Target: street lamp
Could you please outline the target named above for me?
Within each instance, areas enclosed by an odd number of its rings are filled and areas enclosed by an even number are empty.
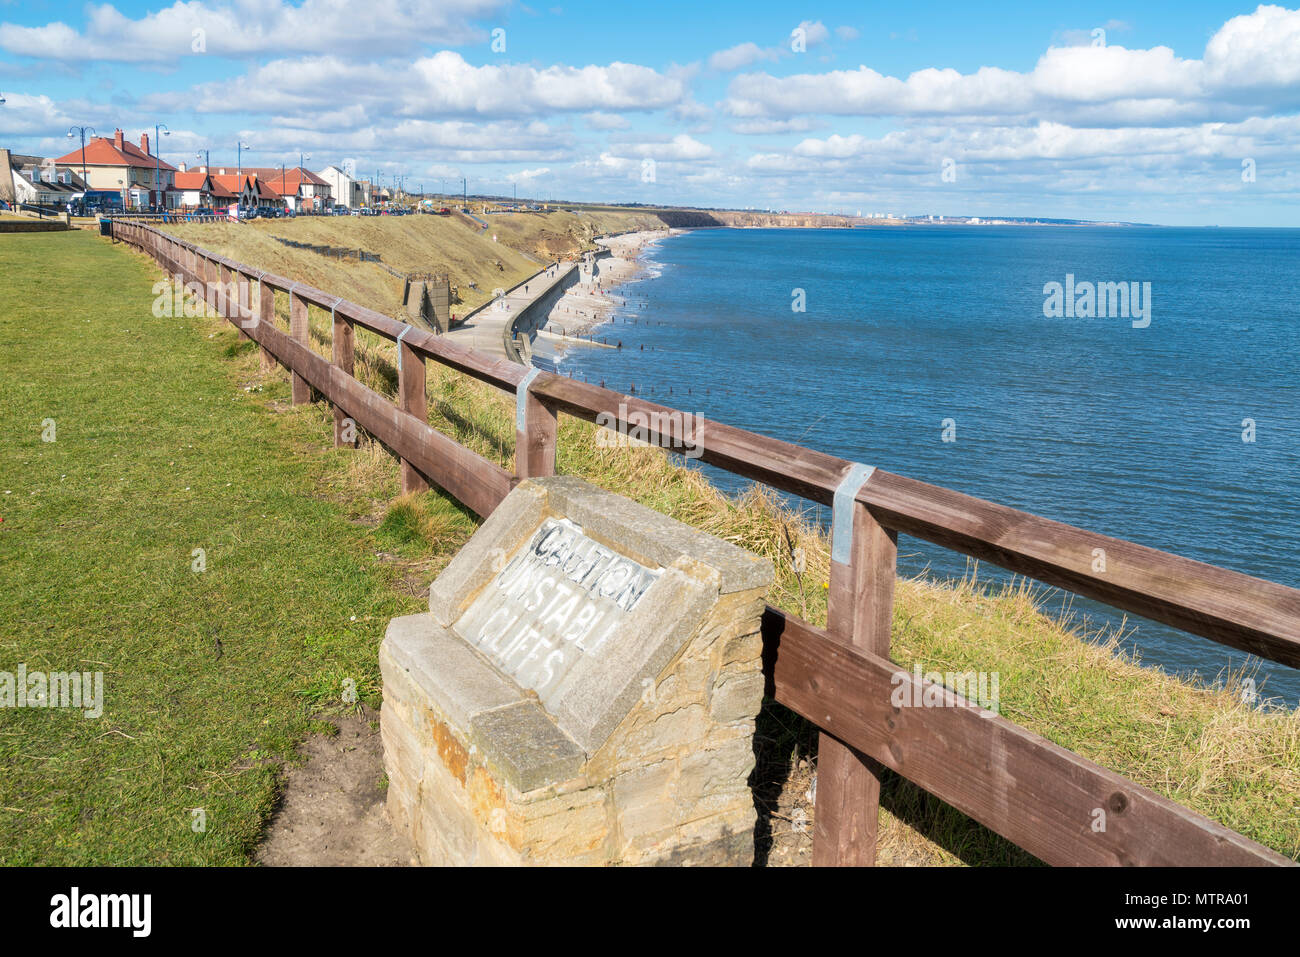
[[[154,184],[158,191],[159,204],[165,209],[165,200],[160,179],[160,139],[161,135],[170,135],[170,130],[163,124],[156,124],[155,129],[155,139],[153,145],[155,156],[155,177]]]
[[[86,135],[88,130],[93,139],[96,133],[93,127],[83,126],[72,126],[67,133],[67,138],[72,138],[79,133],[81,144],[83,181],[88,189],[89,185],[87,178],[85,152],[85,143]]]
[[[247,144],[243,144],[242,140],[237,142],[237,205],[242,207],[242,194],[243,190],[242,171],[242,149],[252,149]]]
[[[195,158],[204,160],[203,172],[204,178],[204,183],[208,181],[211,175],[210,154],[210,150],[203,150],[195,153]],[[199,206],[204,206],[203,199],[204,193],[201,182],[198,194],[199,202]],[[215,197],[211,201],[215,204]]]
[[[300,188],[305,190],[306,184],[306,180],[301,174],[306,172],[305,167],[305,160],[311,159],[310,154],[305,154],[300,151],[300,161],[299,165],[300,177]],[[313,190],[313,200],[312,209],[315,209],[316,204],[314,203],[315,195]]]

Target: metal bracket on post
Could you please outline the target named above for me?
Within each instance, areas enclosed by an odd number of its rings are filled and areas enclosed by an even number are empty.
[[[834,492],[832,508],[832,535],[831,558],[834,563],[847,564],[851,561],[853,528],[854,504],[858,493],[875,472],[876,467],[853,462],[849,470]]]
[[[524,431],[526,427],[526,408],[530,385],[537,376],[541,370],[532,366],[518,384],[516,394],[516,419],[517,431]]]
[[[395,341],[397,346],[399,382],[402,370],[402,356],[401,343],[406,334],[412,330],[413,326],[407,325],[399,335]]]

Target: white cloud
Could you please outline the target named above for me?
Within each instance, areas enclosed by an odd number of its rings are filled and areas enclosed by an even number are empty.
[[[672,116],[680,122],[694,124],[698,126],[706,122],[712,118],[713,112],[711,108],[694,100],[688,98],[677,104],[672,109]]]
[[[351,155],[382,157],[385,163],[405,166],[413,159],[424,161],[433,158],[444,163],[473,164],[500,163],[550,163],[571,160],[576,148],[570,131],[534,121],[436,121],[409,119],[393,123],[367,124],[350,128],[323,128],[311,123],[277,125],[268,129],[240,131],[242,139],[252,147],[250,162],[262,163],[267,160],[294,156],[299,149],[312,153],[319,168]],[[212,146],[224,153],[228,147],[220,142]]]
[[[597,111],[586,114],[583,118],[590,129],[597,130],[627,129],[630,125],[630,120],[618,114]]]
[[[678,134],[670,139],[660,140],[643,139],[637,140],[622,140],[610,144],[609,155],[622,158],[648,158],[667,161],[692,161],[701,160],[712,156],[714,152],[711,147],[686,134]]]
[[[45,95],[29,95],[10,92],[5,94],[6,105],[0,107],[0,121],[3,125],[7,138],[14,136],[51,136],[64,134],[72,121],[64,108]],[[83,119],[77,122],[85,125],[88,121]],[[67,150],[63,148],[58,155]],[[12,144],[5,142],[7,147]]]
[[[820,124],[811,117],[804,116],[785,119],[759,119],[737,122],[730,127],[733,132],[745,135],[767,135],[794,132],[804,132],[812,129]]]
[[[264,113],[316,115],[319,110],[336,108],[343,90],[351,104],[373,112],[415,117],[452,116],[516,116],[585,111],[650,110],[671,106],[683,97],[686,84],[647,67],[617,62],[607,65],[534,67],[520,64],[473,66],[454,51],[442,51],[407,64],[392,62],[361,63],[331,56],[275,60],[232,80],[198,85],[189,97],[198,113]],[[175,104],[175,93],[146,98],[144,104],[161,108]]]
[[[1300,10],[1288,10],[1282,7],[1261,5],[1254,13],[1235,17],[1226,22],[1207,44],[1204,60],[1207,81],[1215,86],[1229,88],[1271,87],[1275,88],[1294,87],[1300,83]]]
[[[340,55],[392,55],[413,50],[431,42],[454,45],[480,41],[487,35],[474,22],[497,13],[506,6],[504,0],[368,0],[362,7],[348,0],[303,0],[298,6],[273,0],[229,0],[225,3],[206,0],[178,0],[173,5],[133,20],[110,4],[88,5],[84,32],[58,21],[34,28],[10,23],[0,24],[0,50],[45,59],[83,62],[87,60],[168,63],[195,54],[195,31],[201,31],[205,55],[236,56],[330,52]]]
[[[1094,119],[1098,110],[1111,110],[1117,123],[1145,123],[1162,114],[1174,121],[1189,119],[1243,119],[1246,110],[1268,103],[1300,104],[1300,12],[1262,5],[1254,13],[1230,19],[1209,41],[1203,60],[1178,58],[1170,48],[1128,49],[1117,45],[1049,48],[1028,74],[989,66],[964,74],[952,69],[924,68],[901,80],[867,68],[778,77],[763,73],[742,74],[731,81],[726,107],[732,115],[743,118],[813,114],[880,116],[946,116],[973,118]]]
[[[803,30],[806,47],[810,48],[828,41],[831,33],[821,21],[810,21],[806,20],[800,22],[796,29]]]
[[[554,111],[650,109],[668,106],[680,99],[685,92],[683,84],[648,67],[618,62],[603,66],[576,67],[557,65],[541,69],[527,65],[471,66],[458,53],[442,51],[413,63],[413,72],[422,80],[422,87],[407,96],[408,107],[416,112],[443,113],[488,113],[503,114]]]
[[[752,42],[745,42],[729,48],[715,52],[709,57],[708,64],[710,69],[720,72],[729,72],[765,60],[777,60],[781,52],[776,49],[765,49]]]

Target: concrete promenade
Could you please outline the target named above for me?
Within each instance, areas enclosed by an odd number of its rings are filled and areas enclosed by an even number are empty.
[[[500,299],[492,301],[468,316],[465,322],[459,323],[446,334],[455,343],[506,359],[504,344],[505,327],[536,301],[546,296],[558,285],[563,284],[578,266],[575,261],[558,264],[511,290]]]
[[[563,262],[513,288],[499,300],[494,300],[471,314],[447,334],[456,342],[501,358],[509,358],[504,347],[505,327],[527,312],[527,320],[521,325],[533,341],[533,365],[552,371],[559,356],[566,348],[579,344],[600,346],[599,342],[583,343],[580,335],[606,320],[617,304],[609,295],[612,289],[638,275],[640,271],[638,257],[645,248],[671,232],[667,230],[652,230],[599,238],[595,241],[609,250],[591,257],[585,274],[579,273],[579,261]],[[552,318],[560,328],[546,328]]]

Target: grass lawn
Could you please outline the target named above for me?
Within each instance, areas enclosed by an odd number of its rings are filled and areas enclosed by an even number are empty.
[[[418,588],[401,589],[404,567],[391,558],[409,547],[409,535],[355,521],[368,496],[395,494],[391,462],[378,463],[368,490],[346,501],[347,453],[334,452],[321,406],[275,414],[271,406],[289,402],[284,376],[258,377],[250,344],[237,345],[233,329],[214,320],[153,318],[151,287],[159,275],[146,259],[82,231],[0,237],[0,418],[5,438],[0,455],[0,672],[103,672],[103,716],[91,719],[74,709],[4,708],[0,715],[0,864],[244,864],[274,803],[278,771],[323,708],[343,707],[344,679],[354,680],[362,700],[378,703],[377,646],[389,618],[419,609]],[[449,549],[472,528],[454,508],[441,527]],[[43,421],[53,419],[53,442],[42,441]],[[199,548],[205,551],[206,571],[193,570]],[[193,829],[198,808],[204,809],[206,829]]]

